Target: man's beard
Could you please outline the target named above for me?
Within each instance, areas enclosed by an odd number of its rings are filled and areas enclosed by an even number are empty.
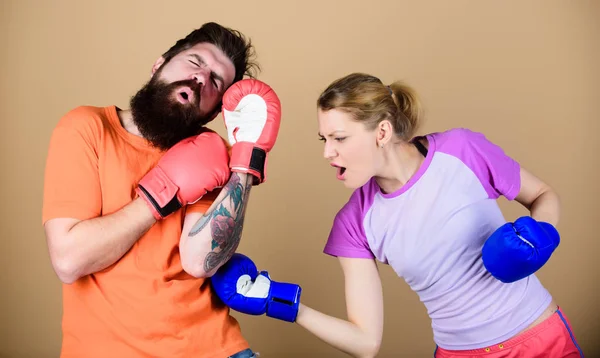
[[[200,100],[200,86],[195,80],[186,80],[168,83],[158,79],[158,72],[131,99],[130,104],[132,112],[133,120],[143,137],[162,150],[168,149],[183,139],[201,133],[203,128],[212,118],[212,113],[205,115],[201,114],[199,106]],[[180,103],[176,98],[176,90],[184,86],[190,87],[194,94],[188,103]]]

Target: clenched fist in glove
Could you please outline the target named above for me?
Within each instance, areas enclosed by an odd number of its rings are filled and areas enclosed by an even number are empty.
[[[496,278],[505,283],[514,282],[532,274],[541,268],[549,259],[553,252],[558,246],[560,242],[560,235],[554,226],[545,222],[537,221],[529,216],[524,216],[511,223],[506,223],[495,231],[486,241],[482,249],[482,257],[485,268]]]
[[[255,177],[254,184],[256,185],[264,182],[266,178],[267,155],[274,146],[280,125],[281,109],[280,101],[273,89],[261,81],[253,79],[244,79],[231,86],[225,93],[223,97],[223,116],[228,135],[229,142],[232,146],[230,164],[231,171],[251,174]]]
[[[259,272],[251,259],[244,255],[235,253],[230,260],[223,265],[211,278],[213,288],[220,299],[230,308],[239,312],[252,315],[260,315],[265,314],[270,317],[290,322],[295,322],[300,304],[301,289],[300,285],[272,281],[266,271]]]
[[[140,197],[144,199],[150,208],[154,216],[158,220],[162,219],[184,206],[195,202],[214,189],[224,186],[230,176],[228,150],[224,141],[219,135],[211,131],[207,131],[197,136],[187,138],[181,141],[168,150],[161,158],[155,167],[148,172],[139,182],[136,191]]]

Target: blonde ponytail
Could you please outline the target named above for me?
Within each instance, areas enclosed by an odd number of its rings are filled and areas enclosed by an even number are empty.
[[[336,80],[329,85],[318,98],[317,103],[318,108],[324,111],[339,109],[351,114],[355,121],[363,122],[369,129],[374,129],[382,120],[391,120],[396,136],[403,140],[408,140],[413,137],[421,120],[422,112],[420,101],[416,93],[412,88],[400,81],[397,81],[386,87],[379,78],[371,75],[360,73],[353,73]]]
[[[399,118],[398,122],[399,126],[404,127],[404,130],[400,131],[402,133],[396,133],[404,137],[411,139],[420,124],[422,116],[422,107],[420,99],[416,92],[413,88],[401,81],[394,81],[389,87],[393,94],[393,98],[399,110],[409,122],[407,123],[401,123],[403,118]]]

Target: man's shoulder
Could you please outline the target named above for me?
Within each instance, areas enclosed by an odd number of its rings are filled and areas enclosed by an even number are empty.
[[[89,139],[100,136],[107,126],[110,126],[111,121],[110,120],[111,110],[115,111],[114,106],[104,107],[83,105],[74,108],[65,113],[60,119],[56,125],[54,131],[64,131],[76,133]]]
[[[65,113],[60,119],[57,124],[56,128],[70,128],[82,130],[82,129],[99,128],[106,126],[108,114],[111,108],[112,107],[101,107],[95,106],[83,105],[74,108]]]

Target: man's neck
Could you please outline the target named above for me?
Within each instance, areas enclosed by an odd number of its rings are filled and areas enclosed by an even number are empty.
[[[133,119],[133,116],[131,110],[121,110],[117,112],[121,124],[126,131],[137,136],[142,137],[142,135],[140,132]]]

